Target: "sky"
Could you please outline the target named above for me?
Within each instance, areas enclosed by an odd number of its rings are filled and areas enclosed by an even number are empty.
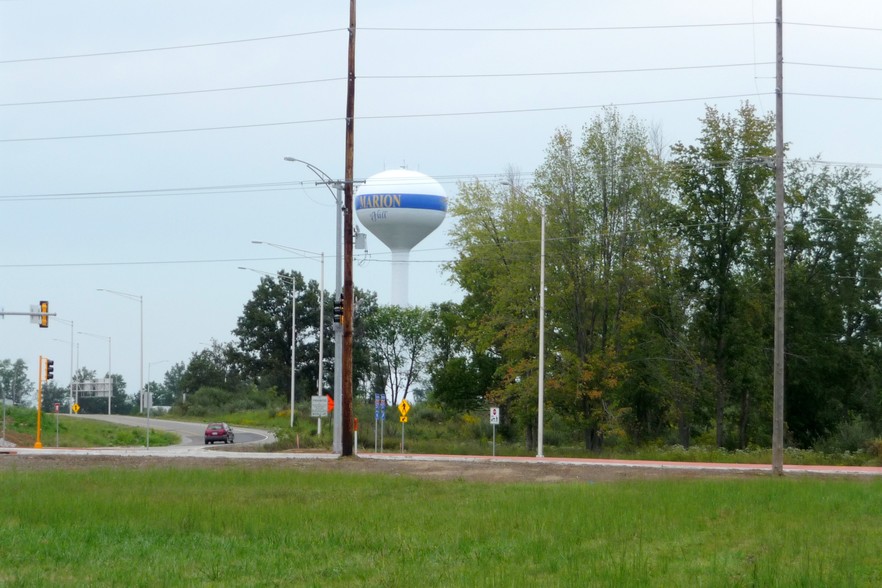
[[[309,280],[321,277],[315,254],[303,257],[252,241],[259,240],[326,255],[324,286],[334,289],[334,197],[303,164],[284,161],[284,156],[306,160],[335,180],[344,176],[348,3],[344,0],[151,0],[0,0],[0,309],[25,313],[42,299],[50,302],[50,327],[42,330],[21,315],[0,319],[0,359],[24,359],[35,382],[39,355],[54,358],[57,383],[66,385],[75,366],[123,374],[131,394],[139,388],[143,310],[143,379],[161,381],[165,370],[215,342],[226,343],[261,276],[257,271],[297,270]],[[666,145],[695,142],[706,103],[731,113],[746,99],[763,111],[774,110],[775,0],[480,1],[361,0],[357,19],[354,175],[357,182],[386,169],[405,167],[435,177],[455,202],[458,182],[499,182],[513,169],[528,184],[556,130],[566,128],[578,137],[582,127],[608,105],[659,130]],[[882,174],[882,4],[876,0],[784,0],[784,122],[790,157],[865,165],[878,183]],[[409,297],[418,306],[463,297],[441,266],[455,257],[447,235],[456,220],[449,217],[411,253]],[[376,292],[381,304],[390,302],[389,250],[369,235],[367,251],[356,251],[355,286]]]

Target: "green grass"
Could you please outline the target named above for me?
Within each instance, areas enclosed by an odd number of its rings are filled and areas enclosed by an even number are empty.
[[[606,484],[498,485],[278,469],[250,469],[224,465],[218,469],[178,469],[46,471],[0,471],[0,583],[4,586],[284,586],[876,586],[882,584],[882,484],[878,481],[756,478],[741,480],[668,480]]]
[[[58,415],[56,436],[56,415],[52,413],[44,413],[41,418],[41,442],[44,447],[56,447],[56,440],[59,447],[119,447],[142,446],[146,445],[146,428],[132,427],[111,424],[68,415]],[[36,410],[16,407],[7,410],[7,438],[19,446],[33,447],[36,440],[37,420]],[[151,446],[166,446],[178,443],[180,439],[178,435],[164,431],[159,431],[151,426],[150,441]]]

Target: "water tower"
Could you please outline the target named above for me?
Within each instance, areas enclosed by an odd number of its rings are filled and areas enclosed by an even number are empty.
[[[441,185],[430,177],[419,172],[403,169],[383,171],[370,177],[358,188],[354,203],[357,216],[362,225],[383,242],[391,251],[391,303],[400,306],[408,306],[408,262],[411,249],[438,227],[444,219],[447,209],[447,197]]]

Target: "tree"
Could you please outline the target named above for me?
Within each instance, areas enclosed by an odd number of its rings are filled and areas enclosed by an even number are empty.
[[[620,399],[629,369],[627,359],[633,349],[632,336],[642,321],[647,289],[650,285],[645,261],[660,240],[657,236],[664,194],[660,160],[651,147],[649,132],[633,117],[623,119],[615,109],[606,109],[583,128],[581,144],[577,146],[568,132],[558,132],[549,146],[545,162],[537,171],[534,185],[546,205],[548,221],[547,282],[555,285],[548,293],[551,345],[557,358],[547,386],[557,408],[583,430],[585,447],[599,450],[608,434],[620,431],[625,408]]]
[[[60,386],[53,381],[43,382],[42,391],[42,397],[41,408],[43,412],[48,413],[54,412],[56,402],[61,407],[67,408],[68,404],[69,392],[68,388]]]
[[[381,365],[390,404],[396,405],[407,398],[411,388],[422,376],[422,371],[426,363],[432,322],[430,313],[423,309],[416,307],[407,308],[393,305],[380,307],[369,318],[365,326],[365,330],[373,352]]]
[[[296,283],[296,371],[295,375],[296,397],[303,398],[317,393],[319,385],[327,392],[333,387],[334,325],[332,321],[333,297],[328,291],[324,293],[324,325],[319,326],[321,292],[316,280],[305,283],[300,273],[281,270],[274,276],[264,276],[246,304],[233,332],[238,339],[231,355],[232,362],[241,367],[243,380],[252,382],[262,389],[275,388],[286,398],[290,393],[291,369],[291,283]],[[355,395],[366,396],[372,390],[370,384],[375,373],[371,361],[371,356],[363,328],[363,323],[377,307],[376,294],[356,289],[355,294],[356,303],[353,357],[353,381],[362,384],[360,391],[356,386]],[[319,332],[324,339],[322,381],[318,383]]]
[[[862,415],[878,431],[882,430],[882,417],[879,391],[882,387],[879,370],[882,323],[880,288],[882,281],[882,222],[870,212],[881,188],[869,181],[867,171],[857,168],[835,168],[815,162],[797,162],[788,165],[788,217],[793,227],[787,232],[787,306],[786,335],[787,367],[785,411],[787,425],[797,445],[808,446],[851,422],[855,415]]]
[[[5,399],[16,405],[20,405],[24,403],[25,399],[34,393],[36,385],[27,378],[27,365],[23,359],[17,359],[14,362],[8,359],[0,360],[0,399]]]
[[[447,266],[455,280],[466,293],[460,306],[462,326],[461,332],[474,355],[499,359],[492,380],[496,383],[486,394],[487,400],[498,404],[525,432],[526,446],[532,447],[537,401],[537,385],[538,279],[540,209],[535,199],[516,186],[516,178],[511,176],[508,187],[490,186],[479,181],[460,185],[458,198],[449,211],[458,221],[451,231],[451,243],[458,251],[457,259]]]
[[[486,353],[479,353],[475,351],[464,334],[466,326],[460,305],[450,302],[432,305],[430,309],[432,328],[430,332],[431,357],[427,367],[430,383],[429,400],[436,403],[446,410],[456,412],[475,410],[484,404],[487,393],[496,385],[494,375],[499,365],[498,360]]]
[[[215,387],[235,390],[239,388],[241,380],[237,367],[231,358],[235,356],[235,351],[231,343],[223,344],[214,341],[211,347],[192,354],[185,371],[181,376],[180,382],[183,392],[188,395],[193,394],[202,387]]]
[[[747,361],[747,345],[756,345],[768,318],[748,311],[762,309],[764,305],[746,305],[751,294],[747,287],[759,279],[748,270],[763,249],[764,226],[768,230],[770,220],[765,202],[771,193],[773,171],[763,163],[774,155],[773,137],[774,121],[771,115],[758,116],[754,107],[745,103],[734,116],[721,114],[714,107],[707,107],[698,144],[687,146],[679,142],[673,146],[673,176],[681,207],[681,236],[685,249],[682,270],[695,301],[694,323],[700,347],[699,356],[716,370],[715,418],[717,443],[720,447],[726,443],[725,415],[730,398],[734,396],[739,404],[739,444],[744,445],[747,416],[750,410],[751,384],[737,379],[741,374],[736,366],[757,368],[756,358]]]
[[[164,375],[163,386],[170,396],[169,400],[171,405],[184,401],[182,380],[186,369],[184,362],[177,362],[170,367]]]

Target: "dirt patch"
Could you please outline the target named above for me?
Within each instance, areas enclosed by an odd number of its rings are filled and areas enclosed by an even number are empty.
[[[337,459],[251,459],[247,458],[227,459],[220,458],[208,459],[185,457],[92,456],[74,455],[19,455],[12,453],[0,453],[0,471],[35,471],[55,469],[81,470],[98,468],[131,469],[163,468],[204,469],[239,468],[260,469],[288,469],[300,471],[336,471],[363,474],[380,474],[440,480],[456,480],[493,483],[531,483],[548,484],[574,482],[593,483],[645,479],[728,477],[755,477],[769,474],[758,472],[722,472],[598,465],[581,465],[541,463],[381,460],[353,457]]]

